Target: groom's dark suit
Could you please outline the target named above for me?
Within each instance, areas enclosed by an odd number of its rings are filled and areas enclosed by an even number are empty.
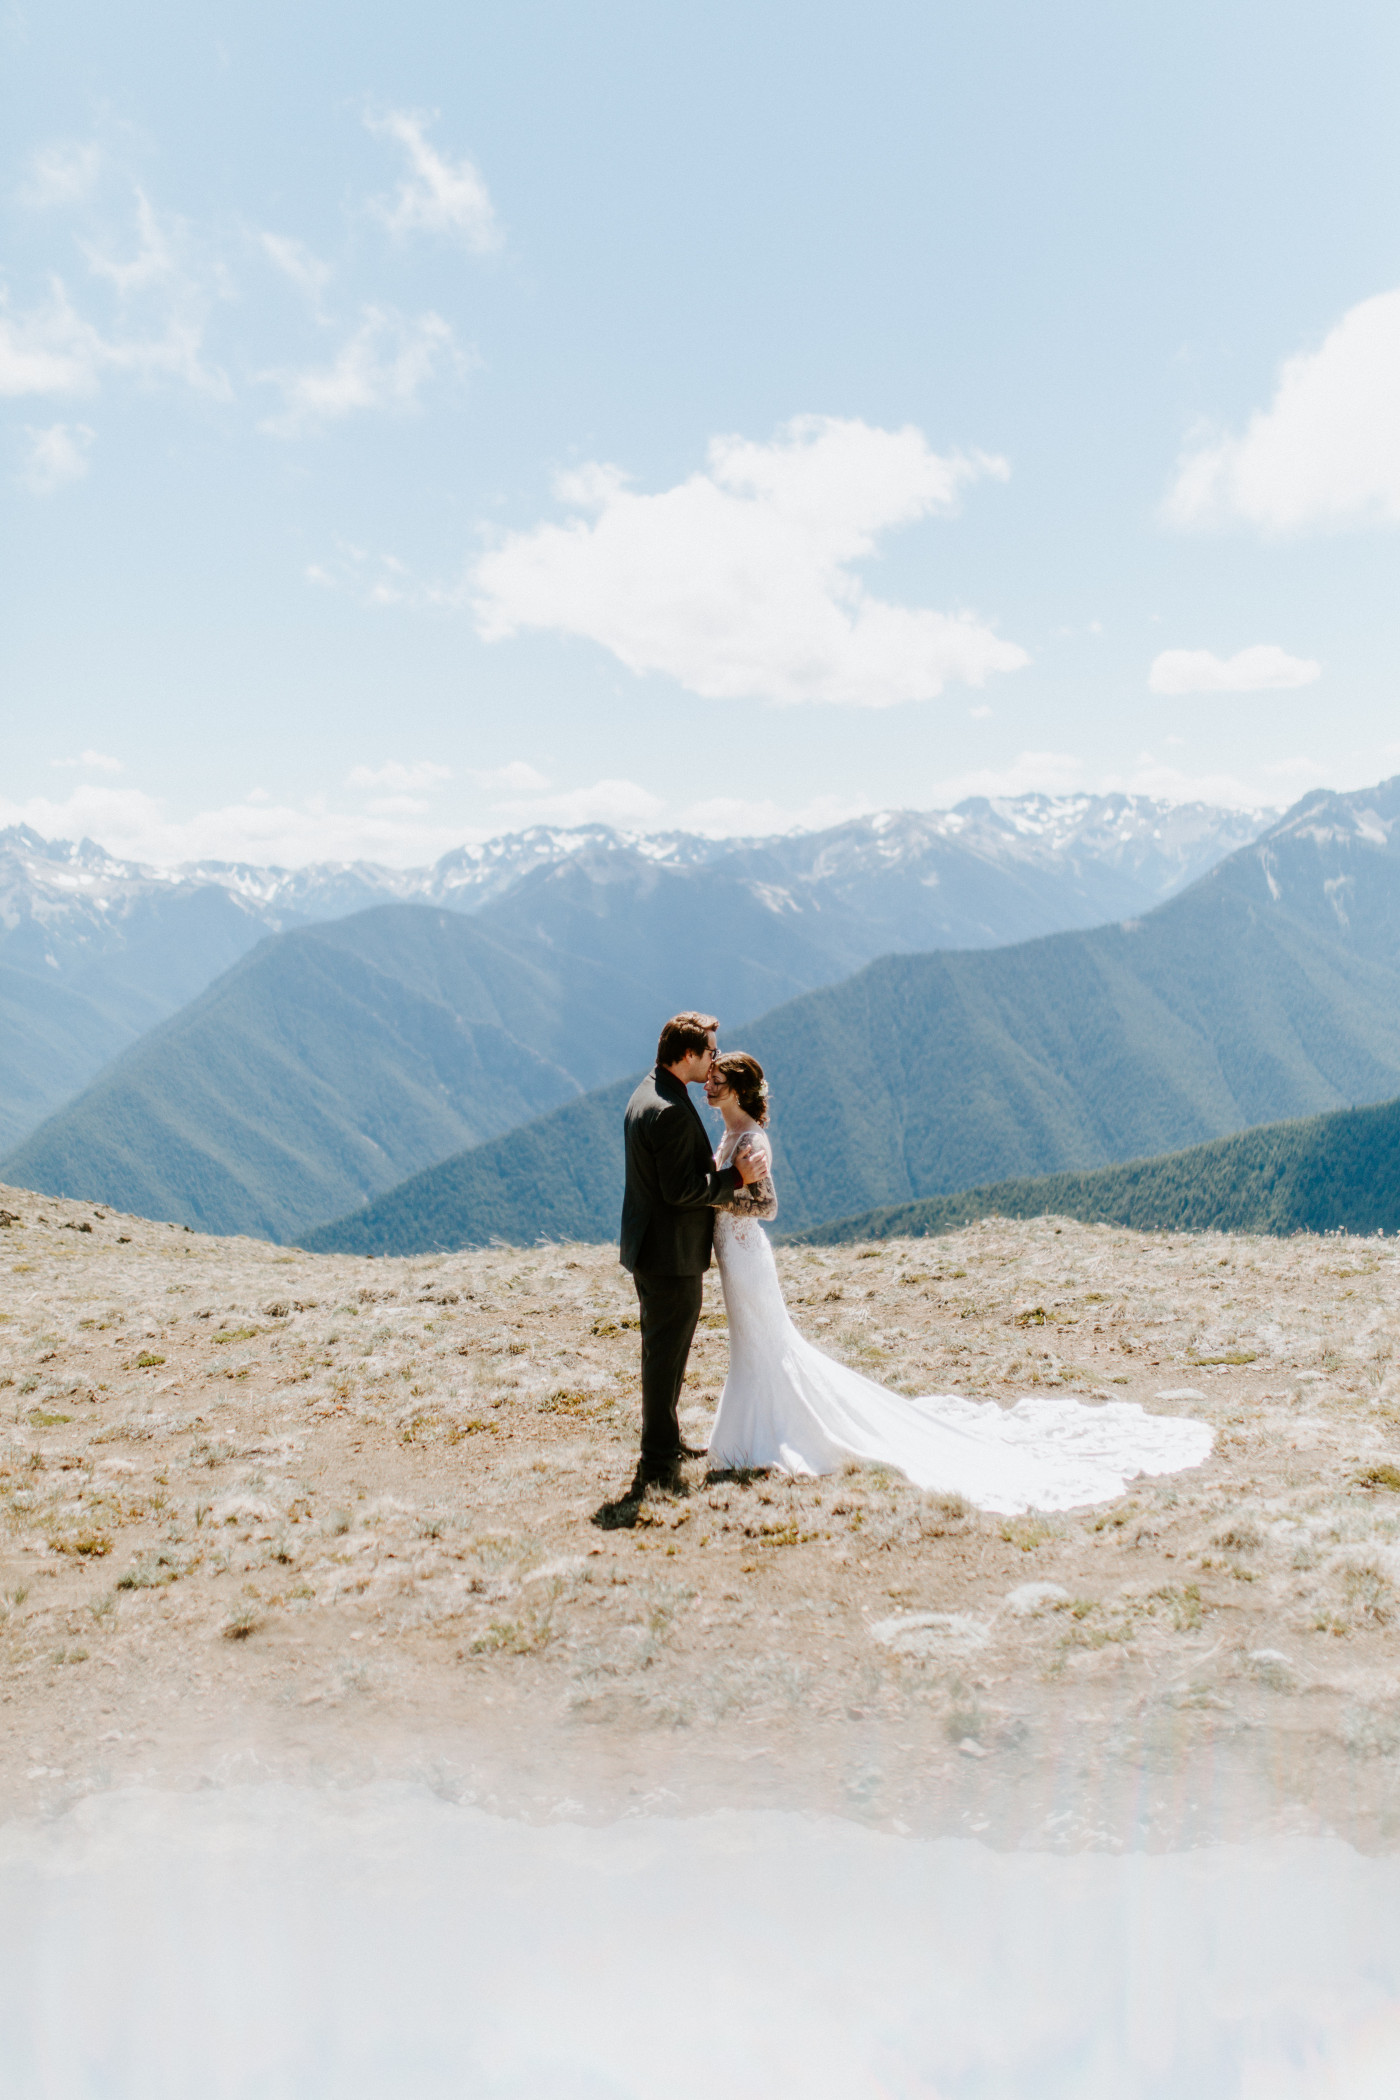
[[[676,1460],[681,1447],[677,1408],[688,1355],[701,1307],[704,1272],[710,1267],[715,1208],[743,1185],[736,1168],[715,1170],[709,1136],[684,1084],[659,1063],[634,1091],[625,1114],[626,1175],[621,1227],[620,1259],[633,1274],[639,1299],[642,1352],[642,1463],[646,1469],[662,1469]]]

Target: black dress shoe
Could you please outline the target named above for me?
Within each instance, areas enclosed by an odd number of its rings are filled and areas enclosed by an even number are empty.
[[[682,1459],[698,1459],[708,1457],[707,1447],[694,1447],[687,1444],[682,1444],[679,1450],[678,1457]]]
[[[661,1461],[642,1460],[638,1465],[632,1486],[633,1496],[641,1496],[650,1487],[658,1487],[671,1494],[680,1491],[683,1483],[680,1468],[680,1454],[670,1459]]]

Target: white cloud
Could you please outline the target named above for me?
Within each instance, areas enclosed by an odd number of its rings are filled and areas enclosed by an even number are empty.
[[[346,784],[357,788],[382,788],[401,793],[423,793],[451,779],[451,769],[438,763],[422,760],[406,764],[390,760],[377,767],[357,765],[346,775]]]
[[[599,822],[625,829],[654,829],[666,818],[667,804],[659,796],[628,780],[605,779],[554,795],[533,792],[540,776],[527,766],[531,781],[498,782],[516,788],[516,798],[493,801],[482,822],[469,824],[428,820],[426,802],[411,795],[390,794],[349,809],[333,809],[319,796],[294,805],[257,789],[235,803],[172,820],[159,800],[138,789],[85,782],[63,799],[35,796],[22,802],[0,799],[0,827],[25,822],[47,839],[93,837],[117,855],[164,866],[205,859],[294,866],[310,861],[370,859],[401,867],[424,865],[454,847],[508,830],[545,824],[569,827]]]
[[[443,366],[460,369],[465,362],[448,323],[431,310],[409,320],[385,308],[365,308],[363,320],[330,365],[289,372],[264,372],[260,378],[281,388],[286,405],[282,414],[264,421],[262,427],[275,435],[292,436],[318,424],[366,410],[410,410],[421,390]]]
[[[491,806],[492,828],[503,826],[610,824],[622,828],[655,828],[666,811],[664,799],[635,783],[624,779],[605,778],[586,786],[524,800],[502,800]]]
[[[605,822],[621,829],[678,829],[713,837],[767,835],[780,832],[829,826],[874,809],[866,795],[821,795],[796,808],[772,800],[717,795],[678,808],[630,780],[608,779],[548,796],[549,781],[527,762],[515,761],[499,768],[467,775],[479,787],[512,789],[515,798],[493,802],[490,812],[493,825],[550,823],[566,826]]]
[[[223,399],[231,392],[224,374],[204,363],[203,341],[210,296],[196,275],[177,264],[170,239],[158,229],[145,198],[139,198],[139,252],[125,263],[86,249],[92,273],[107,279],[121,302],[122,324],[106,333],[80,313],[61,277],[51,277],[46,296],[24,312],[14,312],[0,290],[0,395],[93,395],[109,373],[148,382],[165,377]],[[126,309],[144,294],[146,327],[132,325]]]
[[[716,838],[769,836],[797,830],[825,829],[872,812],[876,806],[867,796],[821,795],[793,808],[769,798],[759,799],[719,796],[704,799],[678,810],[667,827]]]
[[[135,192],[137,244],[135,256],[123,261],[86,242],[78,243],[93,273],[109,281],[123,298],[177,276],[174,242],[178,228],[168,235],[145,193],[138,188]]]
[[[1027,751],[1006,765],[975,768],[947,778],[933,785],[930,806],[941,808],[972,797],[1009,798],[1035,793],[1058,795],[1095,791],[1089,786],[1085,761],[1076,755],[1050,751]]]
[[[102,165],[101,150],[94,142],[82,143],[56,143],[40,150],[32,157],[29,176],[20,190],[21,201],[33,210],[69,206],[85,198],[95,184]]]
[[[430,593],[416,584],[405,564],[395,556],[383,554],[379,557],[380,574],[366,585],[363,599],[367,604],[384,606],[415,602],[430,602]]]
[[[1198,802],[1217,807],[1263,811],[1280,806],[1276,787],[1266,784],[1274,769],[1264,766],[1257,777],[1245,778],[1228,772],[1194,772],[1156,759],[1151,753],[1142,753],[1137,763],[1124,772],[1107,772],[1092,784],[1095,792],[1138,794],[1177,804]],[[1289,800],[1296,790],[1288,790]],[[1348,784],[1361,785],[1359,780]]]
[[[96,395],[116,376],[150,385],[173,380],[226,400],[233,396],[228,377],[207,361],[205,343],[216,308],[237,303],[237,290],[226,252],[236,237],[246,254],[250,241],[264,261],[301,292],[318,323],[334,275],[331,265],[290,233],[246,228],[215,236],[156,206],[144,190],[108,165],[96,147],[55,145],[35,157],[21,199],[35,207],[66,207],[73,215],[75,244],[85,264],[86,283],[53,271],[42,286],[12,297],[0,282],[0,396],[83,397]],[[406,316],[381,303],[368,303],[348,319],[323,363],[265,359],[256,383],[277,387],[284,400],[261,427],[286,436],[367,411],[411,409],[434,377],[464,370],[470,361],[446,320],[433,310]],[[450,163],[428,145],[420,119],[399,114],[375,127],[404,146],[413,168],[391,217],[395,225],[439,225],[491,244],[490,201],[469,163]],[[125,226],[95,217],[89,193],[99,181],[125,183]],[[392,562],[385,562],[384,596],[396,598]],[[70,448],[70,479],[78,454]]]
[[[171,379],[221,401],[231,398],[232,390],[223,370],[206,364],[203,357],[205,314],[202,300],[190,285],[169,311],[161,334],[144,338],[115,338],[102,345],[102,363],[108,368],[149,383],[160,378]]]
[[[1315,759],[1305,755],[1297,755],[1291,758],[1267,762],[1263,768],[1263,774],[1268,779],[1288,786],[1290,793],[1296,795],[1308,786],[1323,784],[1329,780],[1329,769]]]
[[[516,794],[532,794],[545,792],[550,786],[549,780],[528,762],[518,760],[509,762],[498,768],[473,770],[467,775],[477,786],[493,789],[505,788]]]
[[[1194,773],[1160,760],[1152,751],[1142,751],[1134,764],[1124,769],[1093,770],[1081,756],[1064,752],[1027,751],[1005,766],[973,769],[939,780],[918,796],[916,806],[942,808],[979,795],[995,800],[1040,793],[1049,796],[1122,793],[1149,796],[1173,803],[1202,802],[1221,807],[1253,809],[1272,807],[1278,800],[1277,788],[1267,785],[1272,768],[1262,766],[1257,778],[1247,779],[1226,772]],[[1310,762],[1294,760],[1284,767],[1289,780]],[[1366,776],[1362,772],[1352,784],[1362,785]]]
[[[43,428],[25,427],[30,450],[21,477],[25,487],[37,495],[49,495],[85,476],[89,466],[88,454],[95,434],[87,424],[58,422]]]
[[[82,769],[113,774],[118,774],[125,770],[123,762],[116,757],[88,748],[75,757],[51,760],[51,764],[55,769],[66,770]]]
[[[395,140],[406,152],[410,169],[392,200],[377,200],[374,208],[392,232],[428,231],[460,236],[472,250],[482,254],[501,247],[502,237],[487,188],[478,170],[469,159],[448,160],[427,143],[423,117],[399,110],[380,118],[365,118],[367,128],[376,136]]]
[[[541,823],[607,822],[629,827],[653,826],[665,812],[663,800],[630,782],[604,780],[551,798],[540,793],[549,784],[535,768],[519,760],[464,777],[492,798],[502,788],[517,799],[491,803],[475,823],[433,816],[427,796],[450,777],[448,768],[426,761],[356,767],[351,777],[349,807],[337,807],[320,794],[296,802],[258,785],[236,802],[173,819],[162,800],[136,787],[85,779],[63,797],[36,795],[22,801],[0,798],[0,826],[25,823],[47,838],[94,838],[118,856],[163,866],[208,859],[291,866],[317,861],[374,860],[398,867],[424,866],[452,848],[510,829]],[[87,751],[77,760],[57,761],[66,768],[117,769],[118,761]]]
[[[444,583],[425,581],[415,576],[404,561],[388,552],[371,555],[369,551],[339,539],[334,557],[308,564],[302,573],[307,581],[325,590],[350,592],[364,605],[383,608],[392,606],[413,609],[461,609],[467,590],[460,576]]]
[[[1318,661],[1292,656],[1277,645],[1257,644],[1224,659],[1207,650],[1174,649],[1158,653],[1151,666],[1148,683],[1152,692],[1167,695],[1227,692],[1247,693],[1300,688],[1317,680],[1322,667]]]
[[[163,866],[204,859],[243,861],[258,865],[299,866],[309,861],[371,859],[400,867],[429,863],[450,848],[500,827],[425,822],[415,810],[360,808],[336,811],[317,798],[295,805],[256,793],[229,805],[172,820],[159,800],[135,788],[119,788],[91,782],[82,784],[61,800],[36,795],[22,802],[0,799],[0,825],[26,823],[46,838],[93,838],[120,856]]]
[[[331,266],[318,258],[308,246],[295,238],[264,231],[258,236],[261,248],[272,265],[295,285],[313,308],[319,308],[322,297],[333,275]]]
[[[857,421],[811,416],[794,419],[767,445],[727,436],[710,442],[708,469],[657,495],[635,494],[616,468],[594,465],[559,479],[559,498],[583,516],[511,534],[477,563],[471,579],[479,632],[494,641],[533,627],[586,637],[608,649],[633,673],[662,672],[701,697],[884,706],[936,696],[950,679],[980,686],[991,672],[1017,669],[1030,659],[971,615],[895,605],[872,596],[853,572],[886,530],[956,508],[962,487],[985,476],[1007,477],[1005,462],[984,455],[938,456],[915,427],[888,432]]]
[[[314,861],[375,860],[396,867],[420,867],[461,844],[540,823],[571,827],[603,822],[625,830],[683,829],[714,837],[751,836],[832,826],[881,807],[862,794],[818,796],[793,806],[768,799],[716,797],[676,804],[630,780],[613,778],[552,794],[537,792],[543,778],[523,760],[473,776],[482,785],[515,788],[515,798],[494,802],[476,824],[425,819],[423,802],[401,794],[339,810],[317,795],[296,804],[254,787],[238,802],[172,820],[161,801],[139,789],[86,780],[61,799],[36,795],[22,802],[0,799],[0,825],[26,823],[46,838],[93,838],[120,856],[160,866],[210,859],[292,867]],[[1384,772],[1399,747],[1357,754],[1343,766],[1325,766],[1305,754],[1268,762],[1252,780],[1225,773],[1192,773],[1144,751],[1126,770],[1092,773],[1080,757],[1064,752],[1026,752],[1002,768],[984,768],[912,787],[903,806],[941,809],[973,796],[1009,798],[1037,792],[1052,795],[1120,792],[1265,811],[1320,783],[1345,789],[1364,786]],[[77,761],[56,762],[113,770],[117,761],[88,751]]]
[[[0,396],[88,394],[95,390],[105,347],[97,331],[79,317],[61,283],[53,281],[47,300],[25,314],[13,315],[0,304]]]
[[[1201,526],[1239,518],[1269,531],[1400,522],[1400,289],[1370,298],[1349,309],[1316,351],[1298,354],[1284,363],[1272,403],[1251,418],[1242,435],[1206,441],[1184,456],[1164,508],[1167,521],[1179,526]]]

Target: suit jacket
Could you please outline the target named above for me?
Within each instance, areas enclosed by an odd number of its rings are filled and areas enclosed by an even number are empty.
[[[715,1207],[728,1201],[743,1184],[736,1168],[715,1169],[709,1136],[684,1084],[660,1064],[635,1089],[624,1115],[626,1171],[619,1254],[625,1267],[666,1275],[700,1274],[709,1268],[711,1258]]]

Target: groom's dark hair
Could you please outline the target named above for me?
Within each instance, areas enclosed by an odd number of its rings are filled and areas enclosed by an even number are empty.
[[[699,1012],[687,1011],[673,1017],[662,1027],[657,1048],[657,1063],[666,1067],[675,1063],[692,1051],[702,1051],[707,1047],[710,1033],[719,1029],[716,1017]]]

